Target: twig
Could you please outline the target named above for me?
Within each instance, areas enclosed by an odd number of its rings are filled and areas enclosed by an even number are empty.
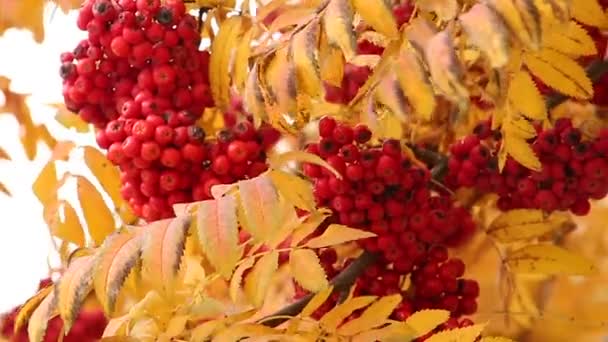
[[[376,260],[377,256],[374,254],[366,251],[356,259],[330,282],[333,287],[332,293],[338,293],[348,291],[355,282],[356,280],[365,270],[369,266]],[[300,313],[314,296],[312,293],[303,297],[297,301],[262,319],[261,320],[263,325],[274,327],[279,325],[287,320],[286,316],[293,317]]]
[[[608,70],[608,60],[596,60],[587,67],[586,72],[589,77],[593,83],[597,82]],[[547,109],[551,109],[566,101],[569,97],[557,92],[555,92],[548,96],[546,102]]]

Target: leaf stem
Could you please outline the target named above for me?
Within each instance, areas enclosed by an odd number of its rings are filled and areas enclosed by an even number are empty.
[[[365,251],[330,282],[333,287],[332,293],[338,293],[348,291],[355,282],[356,280],[365,270],[369,266],[376,260],[377,256],[376,254]],[[297,301],[288,305],[274,313],[260,320],[261,324],[272,327],[275,327],[288,320],[288,317],[292,317],[298,315],[310,301],[315,296],[314,292],[303,297]]]

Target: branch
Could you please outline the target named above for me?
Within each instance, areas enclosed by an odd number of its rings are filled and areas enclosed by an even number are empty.
[[[608,60],[596,60],[587,67],[586,72],[592,83],[596,83],[608,70]],[[549,95],[546,102],[547,109],[551,109],[566,101],[569,97],[557,92],[553,92],[553,94]]]
[[[418,146],[414,144],[408,143],[407,146],[412,150],[416,157],[431,167],[431,175],[433,179],[439,182],[443,179],[447,170],[447,163],[448,159],[447,156],[438,152]]]
[[[365,251],[338,275],[332,279],[330,283],[333,287],[332,293],[338,293],[348,291],[355,282],[356,280],[365,270],[369,266],[376,260],[377,256],[375,254]],[[316,294],[312,293],[303,297],[297,301],[262,319],[264,325],[272,327],[276,327],[288,319],[284,316],[295,316],[299,314],[314,296]],[[272,316],[278,316],[273,319]]]

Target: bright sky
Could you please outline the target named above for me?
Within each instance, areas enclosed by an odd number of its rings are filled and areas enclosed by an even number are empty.
[[[28,161],[19,142],[19,129],[12,115],[1,115],[0,120],[0,144],[12,157],[14,161],[0,161],[0,181],[7,185],[13,195],[12,199],[0,193],[0,216],[3,222],[0,232],[0,273],[3,280],[0,284],[0,313],[22,303],[35,292],[39,280],[48,274],[47,257],[52,247],[47,228],[42,218],[42,207],[32,193],[31,184],[51,154],[42,144],[35,162]],[[16,92],[32,94],[29,102],[34,121],[47,124],[52,133],[59,127],[53,120],[55,112],[44,104],[61,102],[61,80],[58,74],[59,54],[64,51],[70,51],[85,34],[75,29],[75,13],[66,16],[59,10],[55,11],[51,20],[52,5],[45,12],[46,39],[43,44],[38,45],[33,41],[29,32],[25,31],[9,30],[0,39],[0,75],[6,76],[12,80],[12,90]],[[58,134],[58,140],[75,137],[75,134]],[[0,91],[0,104],[4,101]]]

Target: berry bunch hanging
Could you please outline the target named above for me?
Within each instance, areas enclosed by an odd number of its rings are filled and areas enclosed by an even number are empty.
[[[574,127],[570,119],[562,118],[556,121],[554,128],[544,129],[537,125],[537,136],[532,142],[532,147],[542,164],[541,171],[531,171],[509,157],[506,161],[502,174],[498,170],[496,156],[501,144],[500,134],[491,131],[489,121],[480,123],[475,129],[475,133],[462,139],[451,146],[446,183],[453,187],[473,187],[483,193],[495,193],[500,196],[497,205],[502,210],[521,208],[535,208],[550,212],[557,210],[569,210],[576,215],[586,215],[590,209],[589,199],[603,199],[608,193],[608,182],[605,178],[608,174],[608,129],[601,130],[598,137],[591,140],[585,140],[580,130]]]

